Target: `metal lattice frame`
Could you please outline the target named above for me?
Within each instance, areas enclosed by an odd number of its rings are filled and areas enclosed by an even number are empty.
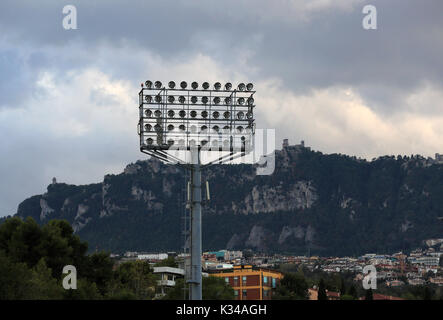
[[[182,159],[175,158],[167,151],[178,150],[190,150],[196,148],[202,151],[227,151],[233,154],[240,152],[244,154],[252,150],[254,141],[253,137],[255,132],[254,103],[252,84],[240,84],[238,88],[233,90],[226,90],[231,86],[229,82],[222,90],[220,83],[216,83],[214,89],[208,89],[199,88],[197,83],[192,83],[192,88],[187,90],[186,86],[178,88],[171,84],[167,88],[157,81],[154,85],[150,81],[146,81],[145,86],[139,91],[139,118],[138,131],[140,139],[140,150],[143,152],[167,162],[184,164]]]

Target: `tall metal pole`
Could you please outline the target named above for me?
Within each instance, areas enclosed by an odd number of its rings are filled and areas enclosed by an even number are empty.
[[[202,270],[201,259],[202,247],[201,224],[201,179],[200,156],[200,150],[194,147],[191,151],[191,162],[192,166],[191,179],[192,198],[191,207],[191,278],[189,282],[191,286],[190,299],[193,300],[202,300]]]

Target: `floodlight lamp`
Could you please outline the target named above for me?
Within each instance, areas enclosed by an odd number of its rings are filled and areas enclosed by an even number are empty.
[[[213,118],[218,119],[219,117],[219,112],[218,111],[214,111],[213,114]]]
[[[146,131],[151,131],[152,127],[150,124],[145,124],[145,126],[144,126]]]
[[[207,118],[208,116],[208,112],[204,110],[204,111],[201,112],[201,116],[204,118]]]
[[[168,98],[168,102],[171,103],[173,103],[175,101],[175,97],[173,96],[169,96]]]
[[[207,96],[203,96],[202,99],[201,98],[203,104],[207,104],[209,99],[208,98]]]
[[[244,118],[244,112],[241,111],[237,113],[237,117],[240,121],[241,120]]]
[[[220,90],[221,88],[221,83],[220,82],[216,82],[214,85],[215,90]]]
[[[247,101],[248,105],[251,106],[254,104],[254,98],[250,97],[249,97]]]
[[[195,91],[198,87],[198,83],[194,81],[195,82],[192,82],[191,86]]]
[[[184,96],[180,96],[179,98],[179,102],[182,104],[186,103],[185,102],[185,97]]]
[[[171,124],[169,124],[167,128],[168,128],[168,131],[173,131],[174,130],[174,126]]]
[[[145,114],[147,117],[151,117],[152,115],[152,111],[150,109],[146,109],[148,110],[145,110]]]
[[[182,89],[186,89],[187,85],[188,84],[184,81],[183,80],[180,84],[180,85]]]
[[[245,99],[242,97],[241,97],[237,99],[238,104],[243,105],[245,103]]]
[[[229,119],[230,115],[230,112],[226,111],[227,112],[223,112],[225,113],[223,114],[225,119]]]
[[[146,97],[145,95],[145,100],[147,103],[151,103],[152,101],[152,96],[148,95]]]
[[[157,123],[154,127],[154,130],[158,132],[162,130],[162,126],[158,124]]]
[[[160,118],[161,114],[161,111],[160,110],[156,110],[154,113],[155,117]]]
[[[171,118],[173,118],[175,114],[176,113],[172,110],[169,110],[168,112],[168,116]]]
[[[212,128],[214,132],[217,132],[218,133],[220,129],[219,128],[216,124],[215,126],[212,127],[214,128]]]
[[[252,112],[248,112],[247,111],[246,116],[248,119],[252,119],[253,115]]]
[[[226,126],[223,127],[223,132],[225,133],[229,133],[230,129],[230,127],[226,125]]]
[[[162,83],[160,81],[156,81],[155,83],[155,87],[158,89],[160,89],[162,87]]]
[[[191,117],[194,118],[197,116],[197,112],[194,110],[193,109],[190,113]]]
[[[204,124],[201,128],[201,131],[202,133],[207,131],[208,127],[205,125]]]
[[[184,110],[180,110],[182,111],[179,111],[179,115],[182,119],[183,118],[186,116],[186,112]]]
[[[161,95],[156,95],[155,100],[158,104],[159,103],[163,100],[162,99]]]
[[[196,96],[192,96],[191,98],[191,102],[194,104],[197,103],[197,97]]]
[[[179,126],[179,130],[181,131],[185,131],[186,130],[186,126],[182,124],[182,125]]]
[[[248,83],[246,86],[247,91],[251,91],[253,88],[253,84],[252,83]]]
[[[226,97],[224,100],[225,104],[228,105],[231,103],[231,98],[230,97]]]
[[[174,81],[170,81],[168,84],[168,85],[170,89],[174,89],[176,84],[175,83]]]
[[[167,141],[167,142],[169,146],[172,146],[174,144],[174,140],[170,139]]]
[[[203,89],[207,90],[209,87],[210,86],[208,82],[204,82],[202,85]]]
[[[242,126],[239,126],[238,125],[237,130],[240,134],[243,130],[243,127]]]
[[[229,82],[225,84],[225,89],[226,91],[230,91],[232,87],[232,84]]]
[[[238,90],[243,91],[245,90],[245,86],[246,87],[244,83],[240,83],[238,86]]]
[[[213,100],[213,101],[215,104],[219,104],[220,102],[220,97],[215,97]]]
[[[152,145],[154,140],[151,138],[147,138],[146,142],[147,142],[148,145]]]
[[[145,83],[146,88],[150,89],[151,88],[153,83],[151,82],[153,81],[147,80]]]

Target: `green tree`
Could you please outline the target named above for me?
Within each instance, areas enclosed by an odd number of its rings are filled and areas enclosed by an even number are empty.
[[[79,237],[73,234],[73,230],[67,221],[57,220],[52,220],[41,228],[32,218],[28,218],[24,221],[16,217],[5,221],[0,227],[0,249],[10,258],[12,262],[24,262],[29,268],[33,268],[43,257],[47,266],[51,269],[53,277],[60,279],[62,275],[62,270],[65,265],[73,265],[81,270],[86,260],[87,243],[80,241]]]
[[[79,237],[73,234],[73,230],[67,221],[53,220],[43,226],[39,226],[32,218],[28,218],[24,221],[16,217],[5,220],[0,226],[0,299],[100,299],[106,291],[107,285],[113,274],[112,270],[113,264],[107,253],[99,253],[87,256],[87,243],[80,241]],[[78,290],[63,290],[62,285],[62,270],[65,265],[74,265],[77,269]]]
[[[28,289],[28,285],[31,275],[30,270],[25,263],[18,263],[14,262],[8,257],[6,255],[3,250],[0,250],[0,300],[12,300],[25,299],[27,295]]]
[[[373,300],[373,293],[371,288],[368,288],[370,289],[366,290],[365,300]]]
[[[105,295],[108,288],[110,282],[113,277],[113,267],[114,263],[112,259],[110,258],[109,253],[103,252],[98,252],[92,254],[88,256],[79,276],[83,277],[92,283],[95,283],[99,291],[103,295]]]
[[[299,273],[289,273],[285,274],[277,288],[275,293],[272,298],[275,300],[303,300],[308,299],[308,290],[309,286],[303,274],[298,272]]]
[[[155,267],[170,267],[177,268],[178,266],[177,262],[176,262],[174,257],[172,256],[168,256],[168,258],[161,261],[156,264]]]
[[[340,282],[341,280],[340,287],[340,294],[341,296],[346,294],[347,291],[345,281],[343,277],[340,277]]]
[[[348,294],[349,295],[353,297],[354,299],[358,298],[358,295],[355,285],[352,284],[349,289]]]
[[[234,289],[225,282],[224,278],[212,276],[209,276],[202,279],[202,296],[203,300],[234,300]]]
[[[323,279],[324,278],[321,278],[319,283],[318,294],[318,300],[327,300],[327,296],[326,292],[325,283]]]
[[[114,277],[107,287],[108,298],[112,299],[120,295],[128,296],[128,292],[132,293],[137,299],[152,299],[154,295],[157,277],[152,272],[152,270],[148,262],[140,260],[135,261],[131,261],[120,264],[114,273]]]
[[[424,289],[423,300],[432,300],[432,292],[431,290],[427,285]]]
[[[32,268],[31,273],[31,277],[28,282],[28,288],[27,292],[26,299],[31,299],[35,300],[40,299],[44,300],[55,299],[62,299],[64,294],[64,290],[62,286],[60,281],[52,277],[52,273],[51,269],[47,267],[44,258],[41,258],[34,268]]]
[[[64,290],[64,299],[75,300],[99,300],[103,298],[103,297],[100,293],[95,283],[91,283],[85,279],[81,278],[77,280],[77,289],[72,289]]]

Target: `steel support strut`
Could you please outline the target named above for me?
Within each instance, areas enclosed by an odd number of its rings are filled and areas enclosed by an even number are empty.
[[[191,150],[191,186],[192,190],[191,195],[192,196],[191,203],[191,278],[188,282],[190,283],[190,300],[202,300],[202,267],[201,263],[202,245],[201,220],[201,177],[200,154],[200,150],[197,148]]]

